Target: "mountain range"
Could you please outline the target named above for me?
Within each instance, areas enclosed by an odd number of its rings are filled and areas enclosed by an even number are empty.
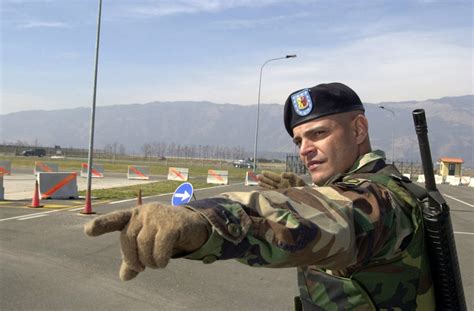
[[[123,145],[128,152],[139,153],[145,143],[174,143],[182,146],[203,145],[243,148],[248,156],[253,155],[257,105],[218,104],[209,102],[190,102],[154,102],[139,104],[100,106],[96,108],[94,146],[99,149],[108,144],[118,143]],[[420,101],[365,103],[366,113],[369,120],[370,134],[373,149],[385,149],[388,158],[397,160],[410,161],[419,161],[418,145],[412,118],[412,110],[422,107],[426,112],[432,154],[434,162],[441,157],[456,157],[463,158],[467,166],[474,167],[473,146],[474,95],[467,95]],[[49,146],[60,145],[64,147],[87,148],[89,143],[90,107],[58,110],[31,110],[0,115],[0,138],[3,144],[21,142],[35,143],[41,146]],[[283,106],[278,104],[261,104],[260,109],[258,140],[259,155],[283,159],[285,154],[295,152],[295,148],[283,125]]]

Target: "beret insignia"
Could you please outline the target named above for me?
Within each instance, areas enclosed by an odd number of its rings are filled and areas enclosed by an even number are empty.
[[[301,91],[292,95],[291,94],[291,98],[294,110],[297,115],[301,116],[305,116],[311,113],[313,106],[312,100],[308,89],[305,89]]]

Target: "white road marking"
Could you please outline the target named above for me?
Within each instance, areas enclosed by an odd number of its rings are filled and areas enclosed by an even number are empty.
[[[43,212],[35,213],[27,215],[23,215],[12,217],[1,219],[0,218],[0,222],[10,220],[23,218],[27,218],[32,217],[36,215],[42,215],[46,216],[46,214],[58,212],[66,210],[69,210],[67,209],[60,209],[56,210],[46,211]]]
[[[464,204],[470,207],[474,207],[474,205],[472,204],[470,204],[461,200],[446,194],[441,194],[444,196],[459,202]]]
[[[235,185],[243,184],[243,181],[242,183],[238,183],[230,185],[224,185],[206,188],[197,189],[193,192],[205,191],[204,190],[220,188],[227,187]],[[109,204],[113,205],[116,204],[133,201],[135,201],[138,199],[136,198],[132,198],[134,199],[129,199],[111,202]],[[173,195],[174,191],[173,193],[167,193],[163,194],[155,195],[150,196],[142,197],[142,199],[152,198],[155,197],[159,197],[169,195]]]
[[[45,214],[39,214],[37,215],[29,216],[27,217],[19,218],[16,220],[26,220],[33,219],[41,217],[48,216]]]
[[[454,234],[467,235],[474,235],[474,233],[468,232],[454,232]]]
[[[116,204],[127,202],[136,201],[137,199],[138,198],[134,198],[132,199],[127,199],[118,201],[110,202],[109,204],[113,205]],[[171,193],[167,193],[165,194],[164,194],[153,196],[142,197],[142,199],[144,199],[152,197],[157,197],[161,196],[173,194]]]

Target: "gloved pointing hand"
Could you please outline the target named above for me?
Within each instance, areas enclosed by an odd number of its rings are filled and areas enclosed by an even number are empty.
[[[87,235],[96,236],[115,231],[121,231],[120,238],[123,257],[119,275],[123,281],[129,280],[135,277],[147,267],[156,269],[166,267],[171,257],[178,254],[190,253],[200,248],[208,239],[211,229],[209,222],[198,213],[184,207],[174,207],[155,203],[151,203],[128,210],[114,212],[98,217],[85,225],[84,230]]]
[[[302,187],[308,185],[299,176],[294,173],[289,172],[285,172],[281,174],[279,174],[269,171],[262,171],[262,174],[257,176],[259,186],[272,190],[279,189],[294,187]]]

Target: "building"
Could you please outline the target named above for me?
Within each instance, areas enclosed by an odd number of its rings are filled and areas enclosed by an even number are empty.
[[[462,176],[462,165],[465,161],[461,158],[455,158],[443,157],[439,159],[440,164],[439,173],[441,175],[444,177],[449,176]]]

